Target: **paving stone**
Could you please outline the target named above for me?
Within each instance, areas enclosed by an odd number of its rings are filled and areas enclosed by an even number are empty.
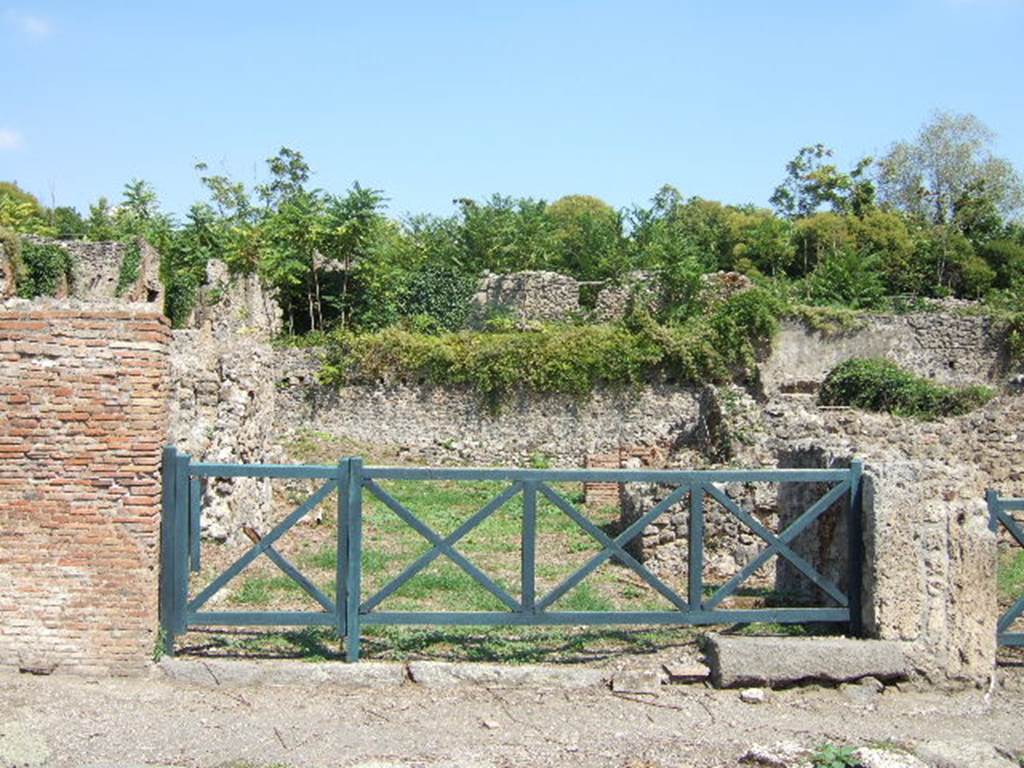
[[[463,685],[474,685],[504,687],[577,688],[599,687],[607,684],[607,674],[600,670],[581,668],[565,668],[527,665],[519,666],[508,666],[484,664],[420,661],[408,663],[408,671],[413,682],[429,687],[445,688]]]
[[[664,668],[671,683],[685,684],[690,683],[699,683],[707,681],[710,676],[710,670],[708,666],[700,662],[691,659],[665,663]]]
[[[198,660],[194,659],[165,658],[158,664],[164,674],[177,681],[207,686],[290,685],[318,685],[327,684],[355,688],[399,686],[406,681],[406,669],[402,664],[365,662],[350,664],[335,662],[308,663],[299,661]]]
[[[1018,764],[1001,754],[990,744],[974,741],[929,741],[918,746],[915,753],[931,768],[1018,768]]]
[[[854,681],[870,676],[883,680],[899,679],[906,676],[907,666],[902,647],[898,642],[821,637],[807,638],[785,637],[742,637],[710,635],[707,649],[713,683],[718,687],[737,687],[763,685],[775,687],[807,682],[823,682],[838,683]]]

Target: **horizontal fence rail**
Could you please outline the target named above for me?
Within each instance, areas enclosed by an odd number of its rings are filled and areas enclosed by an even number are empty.
[[[1012,514],[1014,512],[1024,512],[1024,498],[1014,498],[1000,497],[996,490],[988,490],[986,494],[991,530],[996,534],[1002,526],[1017,545],[1024,547],[1024,528]],[[1014,632],[1010,631],[1016,621],[1024,616],[1024,594],[1022,594],[997,621],[997,641],[998,645],[1024,647],[1024,632]]]
[[[165,650],[172,654],[176,638],[195,626],[327,626],[345,639],[347,659],[358,660],[362,625],[691,625],[762,622],[785,623],[846,623],[859,632],[861,551],[861,463],[842,469],[699,470],[447,468],[365,466],[359,457],[345,458],[336,465],[225,464],[197,462],[170,446],[163,452],[163,518],[161,544],[160,615]],[[202,484],[212,478],[241,478],[318,480],[320,487],[264,535],[244,529],[252,545],[194,597],[189,598],[189,573],[200,570]],[[431,546],[380,588],[367,595],[363,587],[363,503],[371,498],[392,512]],[[384,601],[442,557],[452,563],[501,604],[505,610],[469,611],[384,610]],[[492,482],[499,485],[490,500],[448,534],[438,532],[380,483],[392,480],[417,481]],[[320,607],[318,611],[225,611],[206,608],[212,597],[259,557],[266,557]],[[333,599],[311,581],[274,546],[291,528],[332,495],[337,503],[336,567]],[[556,483],[652,483],[665,488],[665,497],[616,535],[607,534],[557,488]],[[668,603],[666,610],[592,611],[559,611],[554,604],[611,559],[631,571]],[[710,595],[704,592],[705,502],[710,498],[765,542],[764,550]],[[459,551],[458,543],[515,499],[519,504],[520,590],[512,593]],[[549,503],[596,543],[600,550],[551,589],[537,588],[538,501]],[[774,556],[785,561],[827,596],[828,605],[810,607],[722,608],[722,604]],[[628,545],[659,517],[674,508],[684,507],[688,523],[686,592],[675,590],[631,553]],[[820,483],[828,489],[782,531],[772,532],[726,493],[726,483]],[[845,591],[792,548],[792,542],[838,503],[846,503],[849,547]]]

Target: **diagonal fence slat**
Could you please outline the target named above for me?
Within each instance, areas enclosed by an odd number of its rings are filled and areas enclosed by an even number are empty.
[[[849,482],[841,482],[831,489],[801,515],[779,535],[774,534],[739,506],[723,491],[713,485],[704,485],[704,490],[725,508],[748,526],[767,543],[768,547],[724,585],[705,603],[706,607],[713,608],[732,593],[772,556],[779,555],[783,556],[838,603],[842,607],[848,606],[848,598],[833,582],[822,575],[787,545],[830,508],[849,491]]]
[[[604,548],[616,556],[682,612],[690,609],[686,601],[617,543],[591,521],[583,515],[566,498],[544,483],[540,483],[539,488],[543,495],[585,531],[598,541]]]
[[[613,555],[613,550],[606,547],[573,574],[553,589],[541,600],[537,604],[538,610],[543,610],[550,606],[572,589]],[[620,546],[627,544],[634,538],[641,533],[646,526],[675,504],[689,492],[689,486],[684,485],[676,488],[664,499],[642,516],[614,539],[613,543]]]
[[[451,546],[447,544],[441,536],[421,521],[400,502],[371,479],[366,479],[363,486],[422,536],[437,547],[451,560],[508,607],[513,610],[519,610],[522,606],[502,588]]]
[[[337,482],[332,478],[284,519],[256,544],[240,557],[188,604],[188,611],[197,611],[217,592],[268,548],[274,544],[281,536],[326,498],[337,488]]]
[[[440,546],[436,546],[424,553],[380,590],[359,607],[364,612],[370,612],[379,605],[396,590],[445,552]],[[444,539],[445,546],[451,547],[518,494],[522,488],[522,483],[516,482],[469,518]]]

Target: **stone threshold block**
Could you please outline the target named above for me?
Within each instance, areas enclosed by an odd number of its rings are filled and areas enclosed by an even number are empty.
[[[841,684],[870,676],[883,681],[906,679],[909,669],[901,643],[893,641],[865,640],[836,637],[743,637],[712,634],[708,636],[706,650],[713,685],[720,688],[759,686],[782,687],[803,683]]]

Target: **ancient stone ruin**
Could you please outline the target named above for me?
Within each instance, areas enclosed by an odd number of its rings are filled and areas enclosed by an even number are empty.
[[[296,445],[373,445],[412,463],[528,466],[540,457],[551,467],[846,467],[854,457],[865,461],[864,624],[867,635],[901,642],[918,675],[937,682],[986,682],[995,659],[995,535],[988,529],[983,492],[994,485],[1007,495],[1024,495],[1021,442],[1015,426],[1024,418],[1024,398],[1008,383],[1006,345],[989,319],[956,311],[866,316],[852,329],[827,335],[795,320],[786,322],[765,361],[757,387],[651,385],[627,390],[599,389],[588,399],[520,392],[496,413],[469,390],[405,383],[328,387],[318,383],[316,350],[275,349],[270,340],[280,331],[280,310],[255,277],[230,278],[222,264],[211,263],[190,327],[171,331],[159,316],[158,255],[144,250],[138,279],[122,301],[109,302],[123,256],[121,244],[69,244],[81,266],[64,301],[6,301],[0,314],[0,505],[52,505],[58,515],[96,503],[87,524],[98,542],[110,541],[113,559],[130,550],[144,612],[116,645],[60,624],[60,605],[89,603],[100,577],[85,564],[76,582],[52,583],[39,611],[0,597],[0,664],[14,666],[60,657],[68,669],[112,668],[152,647],[159,485],[157,461],[161,444],[172,443],[198,460],[225,462],[298,462],[308,460]],[[994,385],[1000,394],[983,408],[964,416],[929,423],[818,405],[815,393],[828,369],[851,356],[882,356],[940,382]],[[477,319],[507,310],[520,322],[568,319],[579,311],[579,284],[564,276],[535,272],[487,277],[473,303]],[[203,536],[217,541],[236,537],[242,524],[262,528],[277,506],[265,480],[217,480],[203,487]],[[708,501],[705,567],[709,575],[727,578],[755,558],[764,543],[725,510]],[[687,517],[665,514],[636,540],[635,555],[668,578],[686,571]],[[783,527],[808,500],[786,488],[769,489],[754,484],[723,489],[769,529]],[[840,513],[835,524],[819,523],[800,544],[802,554],[828,575],[846,573],[847,532]],[[587,488],[588,507],[617,506],[625,525],[663,498],[665,488],[605,485]],[[25,563],[32,578],[54,572],[55,543],[40,533],[34,555],[0,534],[0,555]],[[94,459],[117,478],[98,489],[87,476],[63,471],[99,449]],[[762,582],[799,595],[801,583],[784,563],[759,572]],[[146,439],[121,433],[120,415],[107,417],[110,402],[122,403]],[[602,294],[596,306],[610,319],[622,311],[625,298]],[[707,288],[720,294],[744,288],[741,280],[714,276]],[[25,639],[45,634],[54,642],[39,646],[42,659],[27,659]],[[68,636],[75,649],[71,658],[59,651]],[[69,485],[58,493],[47,482],[59,477]],[[0,595],[17,593],[20,583],[3,585]]]

